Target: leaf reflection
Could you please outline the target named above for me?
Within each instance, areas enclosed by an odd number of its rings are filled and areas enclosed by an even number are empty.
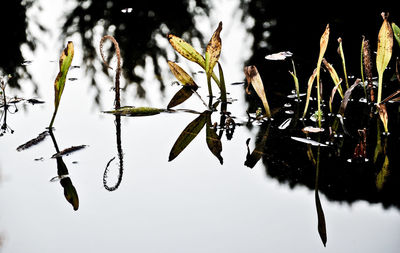
[[[202,113],[185,128],[180,135],[173,146],[170,152],[169,157],[169,161],[171,161],[175,159],[190,143],[198,134],[207,122],[207,117],[208,111],[206,111]]]
[[[111,191],[117,190],[121,183],[123,175],[123,152],[121,142],[121,116],[117,115],[115,116],[116,136],[117,148],[119,163],[119,167],[117,181],[113,186],[109,186],[108,183],[108,178],[109,168],[111,163],[115,158],[110,159],[106,166],[103,176],[103,185],[106,190]]]
[[[246,162],[243,164],[250,168],[253,168],[256,164],[261,158],[264,154],[263,149],[264,151],[264,147],[268,138],[270,128],[271,124],[269,123],[263,135],[260,140],[257,141],[257,144],[251,155],[250,152],[249,146],[250,138],[246,141],[247,149]]]
[[[79,206],[79,198],[76,190],[70,178],[71,177],[67,177],[64,175],[69,175],[68,169],[63,160],[61,156],[57,157],[56,156],[57,164],[57,173],[60,179],[60,183],[61,185],[64,189],[64,195],[67,201],[72,205],[74,210],[78,210]],[[54,135],[51,129],[48,132],[50,135],[57,153],[61,152],[60,151]]]

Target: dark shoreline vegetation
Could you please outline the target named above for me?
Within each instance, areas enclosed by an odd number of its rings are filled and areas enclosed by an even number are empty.
[[[222,166],[224,159],[222,154],[224,134],[228,142],[232,138],[236,127],[258,128],[259,132],[252,150],[250,137],[242,146],[247,146],[247,154],[243,165],[252,168],[261,160],[270,176],[293,187],[300,184],[314,190],[319,234],[325,247],[327,242],[327,227],[319,193],[324,193],[330,200],[353,202],[360,199],[375,203],[382,203],[384,207],[400,207],[400,202],[395,193],[399,192],[399,173],[394,169],[400,165],[396,149],[400,144],[400,121],[399,108],[400,81],[398,52],[400,47],[400,30],[395,23],[389,22],[388,14],[383,13],[376,49],[368,42],[376,38],[364,38],[359,42],[357,63],[351,62],[346,57],[347,50],[356,50],[348,48],[346,38],[332,38],[330,32],[338,28],[328,24],[320,35],[319,56],[314,58],[317,68],[308,70],[310,77],[303,78],[305,70],[299,71],[296,55],[286,51],[270,54],[263,60],[269,64],[286,65],[287,77],[292,78],[294,90],[291,94],[282,96],[278,105],[276,96],[271,102],[266,99],[272,97],[263,71],[254,65],[245,66],[243,76],[247,84],[246,97],[253,102],[246,111],[248,117],[247,121],[240,121],[228,107],[235,101],[230,96],[222,65],[219,61],[222,50],[222,21],[217,27],[201,54],[189,43],[182,38],[170,33],[165,35],[176,53],[201,67],[207,79],[207,84],[197,85],[192,76],[176,63],[157,51],[152,61],[162,57],[181,86],[165,108],[139,107],[121,105],[120,93],[125,92],[119,85],[121,74],[126,74],[126,67],[132,69],[131,65],[122,65],[123,52],[118,41],[118,33],[103,36],[99,48],[105,72],[111,69],[115,72],[115,93],[114,108],[104,112],[115,116],[118,170],[116,182],[111,184],[109,176],[115,156],[105,164],[103,183],[106,190],[116,191],[122,182],[124,168],[121,132],[121,117],[141,117],[181,111],[196,114],[196,118],[185,127],[171,148],[168,161],[173,162],[200,133],[204,127],[207,147]],[[57,160],[57,176],[50,181],[59,181],[64,190],[64,196],[76,211],[79,207],[79,198],[62,157],[83,149],[88,145],[78,145],[60,150],[53,132],[53,127],[75,50],[72,42],[68,42],[59,59],[60,71],[54,81],[54,111],[48,128],[33,139],[17,147],[17,151],[23,151],[51,137],[56,153],[51,157]],[[6,97],[8,81],[14,76],[4,76],[1,81],[2,135],[14,132],[7,124],[7,113],[16,112],[18,104],[23,102],[38,103],[43,101]],[[186,104],[193,94],[204,103],[204,111],[200,112],[174,108]],[[107,57],[102,49],[106,40],[112,40],[113,47]],[[207,86],[209,99],[202,98],[197,90]],[[117,65],[114,70],[108,63],[114,52],[117,57]],[[330,48],[337,48],[338,55],[327,54]],[[348,71],[349,62],[352,67],[359,65],[359,71]],[[334,57],[341,64],[334,67],[330,63]],[[128,73],[128,78],[138,79]],[[156,73],[161,68],[156,64]],[[91,43],[85,46],[95,47]],[[370,52],[376,50],[376,55]]]

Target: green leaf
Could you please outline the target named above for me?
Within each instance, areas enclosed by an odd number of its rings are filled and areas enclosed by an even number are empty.
[[[381,101],[382,93],[382,86],[383,74],[391,58],[392,53],[393,41],[393,32],[389,23],[387,20],[387,15],[384,13],[382,13],[383,23],[380,29],[378,36],[378,46],[377,50],[376,63],[378,74],[378,96],[377,101],[378,105]]]
[[[73,42],[69,41],[66,48],[63,50],[59,60],[59,66],[60,70],[57,76],[54,84],[55,96],[55,108],[51,122],[48,128],[52,128],[54,121],[60,102],[63,91],[65,86],[66,78],[69,69],[71,65],[74,54],[74,49]]]
[[[392,23],[392,27],[394,35],[395,38],[400,48],[400,28],[394,23]]]
[[[103,112],[121,116],[149,116],[158,114],[167,110],[163,109],[148,107],[138,107],[124,106],[126,107],[122,107],[116,110],[106,111]]]
[[[207,116],[209,112],[207,111],[206,111],[201,114],[186,127],[182,132],[176,141],[171,150],[169,156],[169,161],[171,161],[177,157],[190,143],[198,134],[207,122]]]
[[[208,113],[207,116],[206,136],[206,139],[209,150],[217,157],[221,164],[223,164],[223,158],[221,155],[222,149],[222,145],[221,141],[212,126],[211,119],[211,113]]]

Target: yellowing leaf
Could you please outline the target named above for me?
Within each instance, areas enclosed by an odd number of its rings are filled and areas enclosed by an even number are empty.
[[[59,66],[60,70],[54,84],[55,88],[55,105],[58,106],[60,101],[61,97],[65,84],[67,74],[69,69],[71,65],[74,54],[74,49],[73,42],[69,41],[66,48],[63,50],[59,60]]]
[[[221,51],[221,46],[222,48],[221,42],[220,33],[222,29],[222,22],[220,22],[217,29],[216,30],[212,36],[207,46],[205,56],[205,68],[207,76],[209,79],[211,77],[214,68],[219,59]]]
[[[246,76],[247,83],[249,84],[251,83],[254,89],[261,100],[263,104],[265,111],[266,116],[269,118],[271,117],[271,113],[270,110],[266,96],[263,83],[256,66],[252,65],[250,66],[246,66],[244,70],[244,72]]]
[[[338,48],[338,52],[341,57],[342,61],[343,70],[345,78],[346,86],[347,90],[349,87],[347,75],[345,60],[344,51],[343,53],[342,39],[340,38],[338,38],[339,47]]]
[[[381,103],[382,104],[378,104],[377,106],[379,110],[379,115],[382,122],[384,126],[385,132],[388,132],[388,116],[386,108],[386,105]]]
[[[382,91],[382,86],[383,74],[391,58],[392,53],[393,41],[393,32],[389,23],[387,20],[387,16],[385,13],[381,13],[384,20],[379,32],[378,37],[378,45],[377,52],[376,63],[378,74],[378,94],[377,101],[378,105],[381,101]]]
[[[320,90],[320,69],[322,60],[326,51],[329,39],[330,29],[328,24],[320,40],[320,51],[318,60],[317,65],[317,89],[318,109],[318,123],[320,128],[321,126],[321,117],[322,119],[320,104],[321,97]]]
[[[69,41],[66,48],[63,50],[59,60],[59,66],[60,70],[57,76],[54,84],[55,96],[55,108],[52,119],[50,123],[49,128],[52,128],[61,98],[65,85],[66,77],[69,69],[71,65],[74,54],[74,49],[73,42]]]
[[[202,55],[195,50],[191,45],[182,39],[174,35],[170,34],[169,33],[168,38],[169,42],[175,50],[177,52],[189,60],[198,64],[204,69],[205,69],[205,60]]]
[[[306,102],[303,114],[303,118],[305,117],[307,112],[310,98],[312,89],[312,86],[315,79],[317,73],[317,69],[315,69],[313,73],[310,77],[308,81],[308,85],[307,92]]]
[[[169,61],[168,60],[168,64],[169,66],[171,71],[181,84],[182,83],[185,87],[186,85],[194,87],[198,88],[196,84],[190,75],[185,72],[180,66],[173,62]]]
[[[338,90],[341,97],[343,98],[343,91],[341,85],[340,86],[341,80],[338,75],[336,71],[333,66],[326,61],[326,59],[323,59],[323,62],[325,66],[328,70],[332,79],[334,82],[335,86],[338,86]]]

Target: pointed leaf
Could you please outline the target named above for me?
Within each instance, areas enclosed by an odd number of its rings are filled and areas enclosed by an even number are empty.
[[[382,122],[384,126],[385,131],[387,134],[388,130],[388,116],[386,108],[386,105],[381,103],[382,104],[378,104],[377,106],[379,110],[379,115]]]
[[[71,65],[74,54],[74,49],[73,42],[69,41],[66,48],[63,50],[59,60],[59,66],[60,70],[54,84],[55,90],[55,106],[58,107],[63,91],[65,84],[67,74],[69,69]]]
[[[80,145],[78,146],[73,146],[69,148],[63,150],[59,152],[58,152],[51,157],[52,158],[56,158],[64,156],[67,156],[71,154],[72,153],[85,148],[86,147],[88,146],[86,145]]]
[[[353,85],[348,89],[346,91],[339,110],[339,115],[340,113],[343,117],[349,100],[352,92],[355,87],[359,84],[361,80],[359,79],[357,79]]]
[[[207,145],[210,151],[217,157],[221,164],[223,164],[223,158],[221,155],[222,149],[222,145],[221,141],[212,126],[211,119],[211,113],[208,113],[207,117],[206,136]]]
[[[323,59],[323,62],[325,66],[328,70],[333,81],[336,87],[337,86],[338,86],[338,90],[341,97],[343,98],[343,91],[341,85],[340,86],[341,80],[338,75],[336,71],[333,66],[326,61],[326,59]]]
[[[103,112],[121,116],[149,116],[158,114],[167,110],[163,109],[148,107],[138,107],[124,106],[126,107],[122,107],[116,110],[106,111]]]
[[[381,170],[378,174],[376,178],[376,186],[379,191],[382,190],[384,184],[388,175],[389,175],[389,169],[388,171],[389,163],[389,159],[387,155],[386,154]]]
[[[79,198],[76,190],[71,181],[70,177],[63,177],[60,181],[60,183],[64,189],[64,195],[67,201],[72,205],[74,210],[78,210],[79,206]],[[57,164],[58,174],[61,178],[64,175],[68,175],[68,170],[65,164],[62,159],[62,157],[59,157],[55,159],[57,159]]]
[[[207,46],[205,56],[205,68],[208,79],[209,78],[211,77],[214,68],[219,59],[221,51],[221,42],[220,33],[222,29],[222,22],[220,22],[217,29],[216,30],[212,36]]]
[[[29,148],[38,144],[44,140],[49,134],[49,131],[45,130],[47,131],[45,131],[41,133],[35,138],[17,147],[17,151],[21,151]]]
[[[169,161],[171,161],[177,157],[190,143],[198,134],[204,126],[206,124],[207,118],[207,111],[201,114],[186,127],[182,132],[176,141],[171,150],[169,156]]]
[[[255,149],[250,153],[249,144],[250,138],[246,141],[247,149],[246,161],[245,161],[244,165],[250,168],[253,168],[262,157],[264,154],[264,149],[266,142],[268,138],[270,128],[271,124],[268,124],[268,126],[263,135],[261,139],[256,145]]]
[[[310,98],[312,89],[312,86],[315,79],[317,73],[317,69],[315,69],[313,73],[310,77],[308,81],[308,85],[307,92],[306,102],[303,114],[303,118],[305,118],[308,108]]]
[[[320,106],[321,102],[320,82],[320,69],[322,60],[326,51],[329,39],[330,29],[328,24],[320,40],[320,51],[318,60],[317,65],[317,90],[318,110],[318,124],[320,128],[321,126],[321,118],[322,118]]]
[[[190,75],[185,72],[180,66],[173,62],[169,61],[168,60],[168,64],[169,66],[171,71],[178,80],[182,85],[186,86],[198,87]]]
[[[63,50],[59,60],[59,66],[60,70],[57,76],[54,84],[55,96],[55,109],[50,123],[49,128],[52,128],[58,109],[61,98],[65,85],[66,77],[69,69],[71,65],[74,54],[74,49],[73,42],[69,41],[66,48]]]
[[[169,33],[168,38],[169,42],[171,45],[175,50],[177,52],[187,59],[198,64],[204,69],[205,69],[205,60],[202,55],[195,50],[191,45],[182,39],[174,35],[170,34]]]
[[[391,26],[387,20],[387,16],[382,12],[382,16],[384,20],[379,32],[378,37],[378,46],[377,50],[376,63],[378,74],[379,81],[378,84],[378,96],[377,101],[378,105],[381,101],[382,85],[383,74],[391,58],[392,53],[393,41],[393,32]]]
[[[349,87],[347,74],[345,60],[344,51],[343,53],[342,39],[340,38],[338,38],[339,47],[338,48],[338,52],[341,57],[342,61],[343,71],[345,78],[346,86],[347,90]]]
[[[195,87],[184,86],[176,93],[169,103],[167,107],[167,109],[173,108],[174,107],[182,103],[188,99],[194,92],[197,88]]]
[[[395,38],[400,48],[400,28],[394,23],[392,23],[392,27],[394,35]]]
[[[315,190],[315,199],[317,212],[318,222],[318,231],[321,239],[324,245],[325,246],[326,246],[327,240],[327,235],[326,226],[325,217],[320,200],[318,192],[318,190]]]
[[[244,72],[246,76],[247,83],[249,84],[251,83],[254,89],[261,100],[264,106],[265,112],[267,117],[270,118],[271,114],[270,110],[266,96],[263,83],[256,66],[252,65],[253,66],[246,66],[244,70]]]

